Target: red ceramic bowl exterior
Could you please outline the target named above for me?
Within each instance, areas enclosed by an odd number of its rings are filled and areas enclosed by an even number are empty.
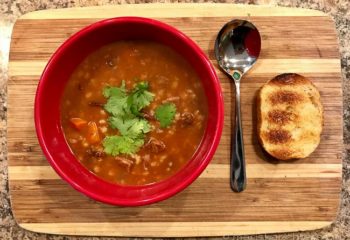
[[[136,206],[149,204],[166,199],[181,191],[194,181],[208,165],[218,145],[221,136],[223,125],[223,100],[219,81],[212,65],[204,53],[192,40],[176,29],[159,21],[145,18],[133,17],[121,17],[101,21],[93,24],[79,31],[62,44],[52,56],[42,74],[37,90],[35,101],[35,126],[40,145],[48,161],[58,174],[78,191],[96,200],[106,203],[122,206]],[[76,67],[88,55],[102,46],[120,40],[131,40],[138,39],[155,41],[169,46],[186,58],[196,71],[202,82],[207,98],[208,111],[209,115],[203,140],[193,157],[183,169],[173,176],[161,182],[142,186],[123,186],[107,182],[99,178],[82,166],[72,153],[65,139],[60,120],[60,107],[61,97],[68,79]]]

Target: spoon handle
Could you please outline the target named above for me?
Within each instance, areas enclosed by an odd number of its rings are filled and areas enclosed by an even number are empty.
[[[241,192],[245,189],[246,185],[246,172],[244,152],[243,134],[242,130],[241,115],[240,92],[240,82],[235,79],[236,94],[235,115],[235,125],[234,134],[231,139],[231,174],[230,181],[232,190],[236,192]]]

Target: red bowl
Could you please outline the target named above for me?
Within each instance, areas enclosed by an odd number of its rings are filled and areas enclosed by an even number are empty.
[[[65,41],[52,56],[42,74],[37,90],[34,109],[35,113],[35,126],[40,145],[48,161],[58,174],[78,191],[96,200],[106,203],[122,206],[136,206],[149,204],[166,199],[183,190],[197,178],[209,163],[218,145],[221,136],[223,125],[223,100],[219,81],[212,65],[204,53],[193,41],[178,30],[164,23],[150,19],[135,17],[121,17],[101,21],[84,28]],[[199,76],[207,97],[208,115],[207,125],[202,142],[192,158],[185,167],[172,177],[157,183],[141,186],[125,186],[109,183],[96,176],[79,163],[71,151],[65,139],[60,120],[60,104],[63,91],[70,76],[79,63],[89,54],[104,45],[120,40],[131,40],[138,39],[155,41],[170,47],[187,59]]]

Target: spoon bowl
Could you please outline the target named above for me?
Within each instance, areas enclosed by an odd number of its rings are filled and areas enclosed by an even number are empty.
[[[222,29],[219,32],[215,42],[215,55],[220,68],[234,81],[236,90],[235,119],[235,127],[231,142],[231,170],[230,178],[231,188],[236,192],[240,192],[244,190],[246,186],[246,176],[244,150],[243,136],[241,119],[240,100],[240,81],[242,77],[256,62],[259,56],[261,48],[261,37],[256,27],[251,23],[245,20],[232,20],[224,25]]]
[[[260,35],[256,27],[251,23],[247,21],[243,20],[234,20],[225,24],[223,28],[219,32],[215,42],[215,55],[219,65],[231,78],[236,70],[242,75],[248,71],[254,64],[257,60],[259,56],[261,47],[261,40]]]

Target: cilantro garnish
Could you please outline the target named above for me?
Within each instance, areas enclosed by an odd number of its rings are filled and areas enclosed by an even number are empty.
[[[107,87],[103,90],[103,94],[108,100],[104,107],[107,112],[114,116],[124,116],[127,111],[127,100],[128,98],[126,92],[125,86],[125,82],[123,81],[121,85],[122,86],[118,88],[116,87]]]
[[[154,97],[154,94],[148,91],[149,85],[145,82],[141,82],[136,85],[136,86],[133,91],[129,96],[127,102],[131,112],[135,115],[140,115],[139,111],[150,104]]]
[[[123,81],[120,87],[106,87],[103,91],[103,95],[107,98],[107,102],[104,106],[104,109],[110,114],[109,121],[110,127],[119,131],[120,135],[108,136],[103,140],[104,151],[108,154],[115,156],[121,154],[133,154],[137,152],[144,143],[145,134],[150,131],[150,126],[147,120],[141,116],[140,111],[149,105],[153,100],[154,94],[148,91],[150,85],[146,82],[138,82],[133,89],[129,93],[125,87],[125,82]],[[165,103],[165,104],[158,106],[155,112],[155,118],[159,121],[162,128],[166,128],[173,122],[176,111],[176,106],[172,103]]]
[[[120,87],[106,87],[103,91],[103,95],[107,98],[111,97],[122,98],[126,96],[125,81],[122,81],[122,83]]]
[[[142,138],[138,138],[134,139],[126,136],[120,136],[114,135],[116,136],[108,136],[103,140],[104,151],[108,154],[115,156],[121,154],[132,154],[138,151],[139,148],[144,144],[144,140]]]
[[[134,118],[124,119],[117,117],[110,117],[109,120],[110,126],[115,129],[118,129],[121,134],[121,135],[126,136],[133,138],[137,138],[150,131],[150,127],[148,122],[144,119],[138,118]]]
[[[155,115],[156,119],[160,122],[160,126],[163,128],[164,128],[170,125],[174,119],[176,111],[176,107],[174,103],[166,103],[164,104],[159,106],[155,111]]]
[[[111,136],[105,137],[103,144],[105,153],[115,156],[119,154],[132,154],[137,152],[144,142],[144,134],[150,131],[150,126],[147,120],[140,116],[140,111],[145,107],[149,105],[153,99],[154,95],[148,91],[149,85],[145,82],[139,82],[129,94],[125,87],[125,82],[123,81],[120,87],[106,87],[103,92],[103,95],[107,98],[107,102],[104,107],[106,111],[110,114],[109,123],[111,128],[118,129],[120,135]]]

